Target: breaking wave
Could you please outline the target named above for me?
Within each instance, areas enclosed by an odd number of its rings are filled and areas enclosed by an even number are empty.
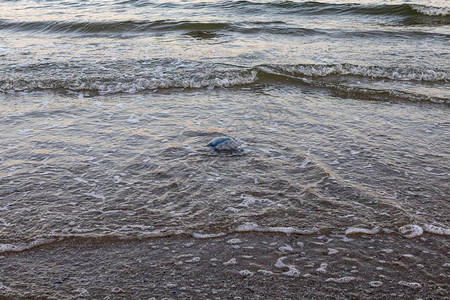
[[[278,1],[266,3],[247,1],[238,1],[231,4],[226,3],[228,2],[221,2],[215,5],[219,7],[230,8],[265,8],[273,10],[274,9],[306,14],[355,14],[378,15],[412,16],[422,15],[425,16],[449,16],[450,12],[450,7],[440,7],[423,5],[409,4],[397,4],[371,5],[367,5],[352,3],[343,3],[339,4],[323,2],[317,2],[311,1],[305,2],[283,1]]]
[[[329,89],[341,96],[376,100],[393,99],[442,103],[448,103],[448,99],[418,95],[411,92],[367,87],[356,87],[345,83],[348,79],[381,82],[405,82],[416,85],[425,84],[445,84],[450,81],[450,72],[445,70],[421,69],[406,67],[365,66],[348,64],[333,64],[329,65],[313,64],[283,65],[260,65],[248,68],[229,65],[203,63],[183,60],[164,59],[160,60],[133,62],[128,61],[109,63],[104,62],[94,67],[79,63],[29,65],[18,67],[14,67],[0,73],[0,93],[9,93],[43,91],[51,91],[67,93],[83,93],[87,95],[102,95],[122,93],[134,93],[164,89],[175,89],[222,88],[261,84],[297,84]]]

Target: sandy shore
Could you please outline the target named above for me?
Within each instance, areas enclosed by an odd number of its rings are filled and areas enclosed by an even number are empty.
[[[253,233],[232,235],[213,239],[194,239],[190,237],[174,237],[129,241],[82,239],[62,241],[21,252],[3,253],[0,262],[1,281],[0,286],[0,298],[5,299],[152,299],[279,299],[447,299],[450,295],[449,239],[430,235],[413,240],[394,235],[384,235],[348,237],[335,235],[323,236],[307,236]]]

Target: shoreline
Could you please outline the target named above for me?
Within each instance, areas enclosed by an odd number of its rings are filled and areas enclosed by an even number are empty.
[[[428,235],[411,240],[395,235],[372,236],[362,235],[353,239],[345,239],[340,236],[307,236],[264,233],[242,233],[209,239],[198,239],[182,236],[139,241],[117,241],[69,240],[24,251],[1,255],[0,269],[3,279],[0,288],[0,297],[6,299],[28,298],[61,299],[152,299],[183,299],[187,298],[200,299],[266,299],[273,298],[296,299],[402,299],[423,298],[444,299],[450,295],[448,250],[449,238]]]

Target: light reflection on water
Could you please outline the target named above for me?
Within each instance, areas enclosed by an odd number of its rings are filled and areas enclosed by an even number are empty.
[[[5,223],[2,243],[28,242],[39,237],[98,235],[135,236],[178,231],[224,233],[248,222],[269,226],[293,226],[300,230],[341,231],[350,226],[392,229],[410,223],[429,224],[448,228],[448,200],[449,146],[447,114],[450,96],[448,59],[449,15],[447,1],[423,1],[407,4],[403,1],[383,1],[275,2],[223,1],[158,2],[0,1],[0,134],[2,147],[0,151],[1,218]],[[244,154],[237,156],[219,156],[208,152],[205,146],[210,139],[229,134],[243,142]]]
[[[127,235],[144,235],[149,232],[229,232],[242,223],[251,222],[266,226],[292,226],[303,229],[342,230],[351,226],[382,226],[393,229],[410,222],[446,224],[449,168],[441,162],[448,160],[448,122],[444,122],[447,108],[417,105],[341,100],[322,94],[299,94],[296,89],[272,88],[259,92],[234,90],[146,94],[135,96],[112,96],[89,99],[62,98],[48,95],[10,96],[2,98],[3,106],[11,108],[2,111],[2,160],[1,179],[3,204],[7,213],[3,217],[11,226],[6,228],[8,240],[18,242],[37,236],[82,235],[121,235],[125,226]],[[223,156],[210,153],[205,146],[210,139],[223,135],[229,135],[239,139],[247,151],[243,156]],[[12,108],[6,103],[22,101],[19,108]],[[339,218],[350,213],[352,218]]]

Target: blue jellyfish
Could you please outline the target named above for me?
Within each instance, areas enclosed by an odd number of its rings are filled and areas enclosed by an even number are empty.
[[[214,151],[220,153],[238,153],[242,151],[242,149],[239,149],[239,145],[237,141],[230,137],[219,137],[214,139],[207,144],[207,148],[208,147]]]

